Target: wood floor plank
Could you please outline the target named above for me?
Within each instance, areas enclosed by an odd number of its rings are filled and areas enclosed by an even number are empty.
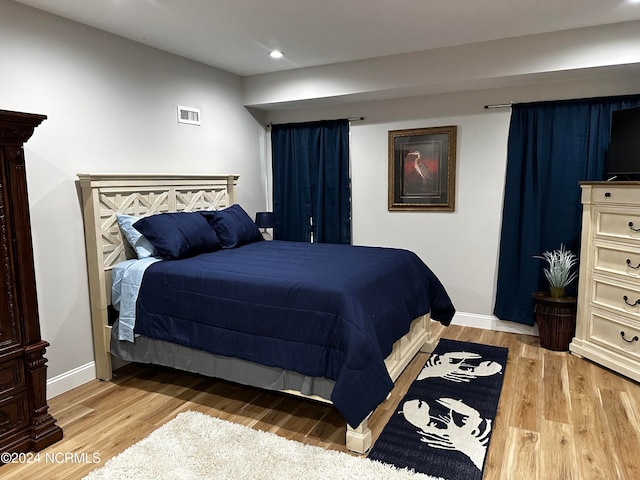
[[[585,394],[591,396],[596,396],[596,386],[593,379],[598,376],[593,374],[593,372],[591,364],[583,359],[575,356],[567,354],[565,360],[567,363],[567,370],[571,372],[569,376],[569,390],[572,392]]]
[[[536,384],[542,377],[542,366],[538,360],[526,357],[512,366],[510,370],[513,373],[507,373],[505,385],[509,385],[511,388],[503,388],[502,395],[506,395],[508,398],[507,404],[510,412],[508,425],[531,431],[539,431],[539,422],[541,418],[542,406],[542,400],[541,389],[537,388],[531,388],[532,384]]]
[[[541,449],[540,462],[540,471],[544,473],[544,478],[549,478],[560,480],[581,480],[577,465],[576,449],[574,441],[573,426],[568,424],[556,422],[548,420],[543,420],[540,434],[540,438],[544,438],[545,446]]]
[[[340,414],[334,408],[327,408],[324,412],[324,414],[308,432],[309,443],[318,446],[329,449],[336,449],[336,445],[340,445],[341,449],[346,435],[346,427]]]
[[[626,382],[626,390],[625,388],[630,405],[630,413],[635,419],[636,424],[640,426],[640,395],[635,387],[637,384],[630,382]],[[640,436],[640,429],[639,434]]]
[[[527,335],[518,335],[518,339],[520,340],[520,351],[518,352],[519,356],[526,358],[539,359],[541,350],[538,337],[531,336]]]
[[[540,434],[536,432],[510,427],[508,433],[502,469],[498,472],[500,480],[546,480],[546,475],[540,476],[539,468],[540,464],[540,451],[541,447]]]
[[[504,454],[507,449],[507,442],[509,430],[508,423],[508,408],[499,408],[496,418],[492,427],[493,430],[491,435],[489,447],[483,468],[485,478],[499,478],[503,468]]]
[[[611,448],[608,442],[601,441],[607,437],[606,419],[600,414],[599,399],[596,395],[589,396],[583,393],[571,392],[571,422],[573,429],[578,479],[604,480],[618,477],[613,475],[617,470],[609,452]]]
[[[543,391],[543,407],[542,414],[544,419],[562,423],[569,423],[569,405],[570,399],[569,395],[568,374],[565,358],[570,353],[560,353],[548,351],[542,353],[543,363],[542,387]]]
[[[616,437],[611,439],[610,448],[610,453],[617,461],[616,463],[622,473],[622,477],[626,480],[635,480],[640,479],[640,463],[638,462],[640,454],[640,429],[635,421],[636,415],[630,412],[631,404],[626,397],[628,393],[615,390],[600,389],[600,394],[603,412],[607,422],[609,432],[617,432]]]
[[[597,388],[609,390],[617,390],[621,391],[626,390],[628,383],[627,379],[621,375],[617,373],[588,360],[584,360],[589,367],[593,376],[593,380]]]

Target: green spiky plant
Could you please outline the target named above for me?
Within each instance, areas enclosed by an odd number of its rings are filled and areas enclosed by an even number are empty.
[[[559,249],[544,252],[541,256],[534,256],[534,258],[542,259],[547,261],[548,267],[543,270],[550,287],[552,295],[561,297],[564,293],[564,288],[577,278],[577,272],[571,272],[571,269],[578,263],[578,259],[576,255],[561,244]]]

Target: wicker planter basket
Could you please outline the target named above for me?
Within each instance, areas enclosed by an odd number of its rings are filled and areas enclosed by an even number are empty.
[[[546,292],[537,292],[532,295],[535,301],[535,319],[539,329],[540,343],[543,348],[556,351],[569,351],[569,345],[575,334],[576,322],[576,299],[571,297],[552,297]]]

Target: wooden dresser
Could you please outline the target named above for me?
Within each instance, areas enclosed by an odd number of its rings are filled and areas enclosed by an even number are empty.
[[[576,335],[570,345],[570,352],[583,356],[635,380],[640,382],[640,182],[586,182],[581,184],[583,211]]]
[[[47,116],[35,115],[0,110],[0,254],[2,261],[0,268],[0,452],[19,452],[31,450],[40,450],[62,438],[62,431],[48,412],[46,396],[46,359],[44,355],[49,344],[41,339],[37,302],[23,144],[30,138],[34,130]]]

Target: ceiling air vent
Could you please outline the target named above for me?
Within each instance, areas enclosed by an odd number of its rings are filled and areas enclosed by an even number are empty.
[[[200,109],[196,108],[181,106],[177,106],[178,118],[178,122],[187,124],[196,125],[201,125],[201,118]]]

